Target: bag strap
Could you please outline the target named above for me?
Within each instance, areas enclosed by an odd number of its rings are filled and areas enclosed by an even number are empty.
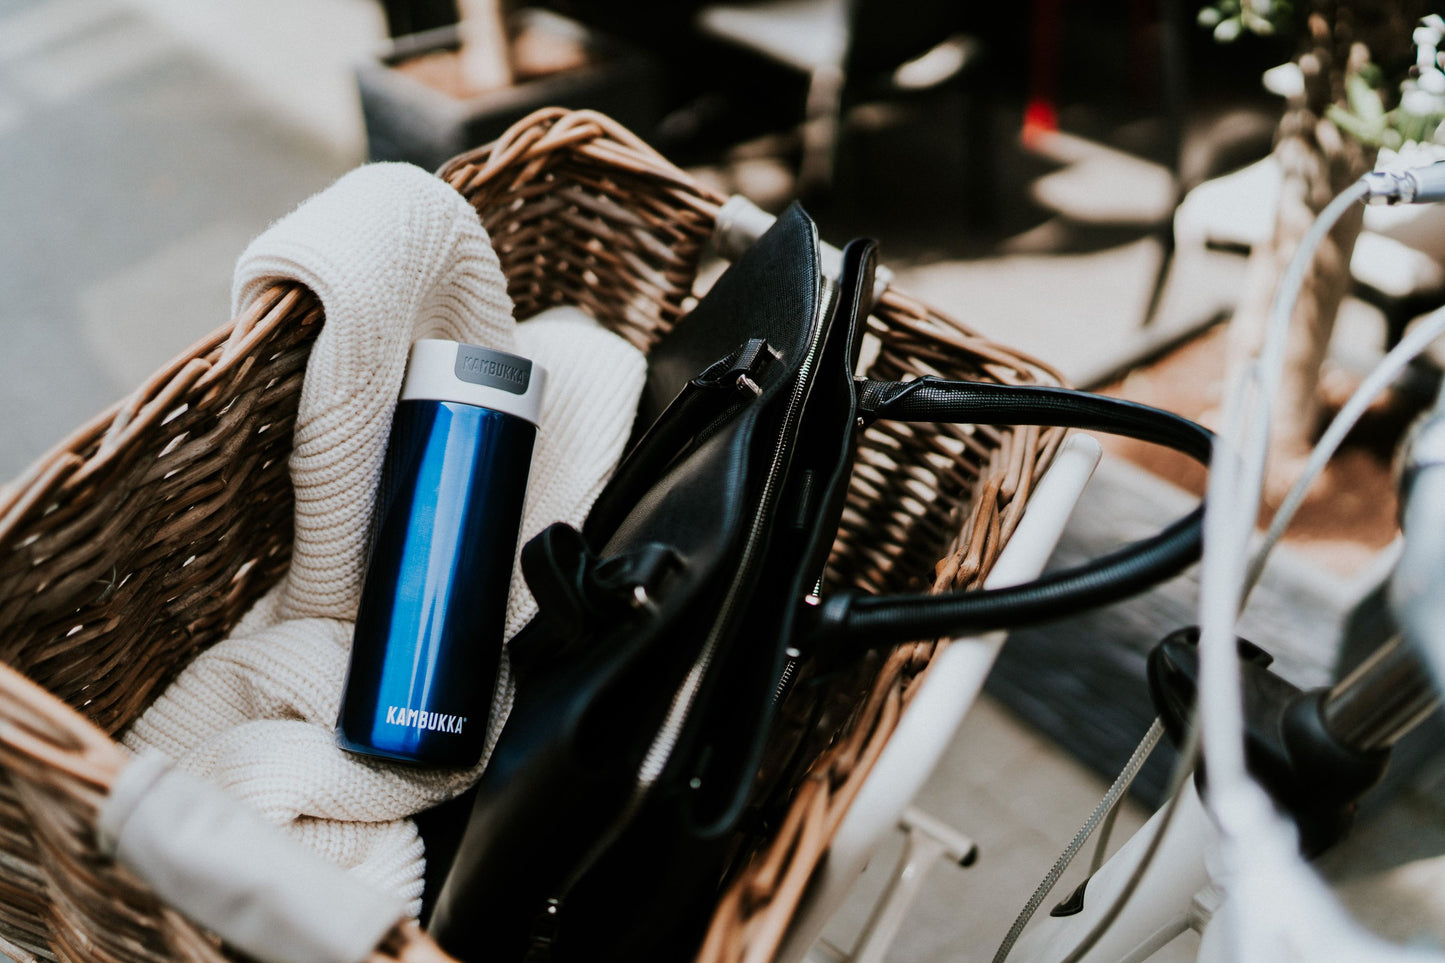
[[[846,590],[835,593],[816,609],[817,621],[809,640],[811,650],[825,659],[845,658],[861,650],[1058,619],[1129,597],[1181,572],[1201,556],[1203,503],[1194,510],[1158,533],[1082,565],[1049,574],[1021,586],[935,595],[866,595]],[[954,381],[929,376],[906,382],[860,381],[859,413],[866,423],[881,419],[911,422],[949,422],[988,425],[1032,425],[1065,427],[1126,436],[1175,449],[1207,465],[1211,453],[1213,433],[1186,418],[1146,405],[1065,388]]]

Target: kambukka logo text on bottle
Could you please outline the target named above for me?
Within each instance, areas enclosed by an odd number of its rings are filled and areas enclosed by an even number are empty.
[[[470,358],[465,358],[461,363],[467,371],[471,373],[485,375],[522,385],[526,384],[527,373],[517,366],[509,365],[493,360]]]
[[[466,717],[430,712],[397,706],[388,706],[385,722],[389,724],[424,730],[456,734],[461,734],[466,721]]]
[[[454,376],[463,381],[500,389],[516,395],[525,394],[530,384],[533,366],[530,360],[505,353],[472,345],[460,344],[457,348],[453,369]]]

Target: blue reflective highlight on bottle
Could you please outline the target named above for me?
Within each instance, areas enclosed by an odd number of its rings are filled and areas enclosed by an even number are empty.
[[[506,605],[536,427],[524,419],[473,405],[431,400],[405,400],[396,409],[373,521],[369,560],[337,730],[338,744],[348,750],[410,762],[442,766],[474,766],[483,750],[505,626]]]

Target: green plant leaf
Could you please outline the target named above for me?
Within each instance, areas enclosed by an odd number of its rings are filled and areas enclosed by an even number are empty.
[[[1384,146],[1383,137],[1386,129],[1383,122],[1372,124],[1366,123],[1362,119],[1337,105],[1331,104],[1326,110],[1326,117],[1345,133],[1356,140],[1369,146],[1377,147]]]
[[[1380,94],[1363,75],[1357,72],[1348,75],[1345,80],[1346,101],[1352,113],[1368,126],[1383,127],[1386,122],[1386,111]]]

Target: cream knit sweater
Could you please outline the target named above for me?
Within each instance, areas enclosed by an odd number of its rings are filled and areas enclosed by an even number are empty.
[[[295,491],[295,546],[290,571],[227,638],[192,663],[125,735],[125,745],[138,752],[158,752],[248,801],[296,839],[419,908],[424,853],[410,815],[466,789],[481,772],[410,769],[345,753],[334,745],[333,734],[363,577],[365,541],[391,420],[412,341],[433,336],[482,345],[532,358],[549,372],[521,532],[523,542],[554,520],[580,524],[622,452],[646,371],[640,352],[575,309],[557,309],[516,325],[498,260],[475,213],[460,195],[435,177],[407,164],[372,164],[349,173],[254,240],[237,263],[233,300],[238,314],[275,278],[296,279],[317,292],[327,317],[308,362],[289,467]],[[512,576],[506,638],[523,626],[537,608],[518,571]],[[488,756],[510,707],[513,685],[503,657],[487,749]]]

